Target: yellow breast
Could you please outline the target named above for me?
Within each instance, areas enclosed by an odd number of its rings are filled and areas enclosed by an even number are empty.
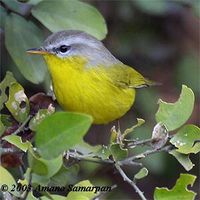
[[[130,108],[134,101],[135,97],[135,89],[127,89],[119,87],[113,83],[112,79],[112,75],[107,72],[108,68],[102,66],[96,67],[85,67],[87,62],[85,59],[78,57],[71,57],[66,59],[62,59],[57,57],[53,55],[45,55],[45,59],[48,65],[49,70],[52,78],[54,90],[58,103],[66,110],[71,111],[86,113],[92,115],[94,119],[94,124],[104,124],[119,118],[125,114]]]

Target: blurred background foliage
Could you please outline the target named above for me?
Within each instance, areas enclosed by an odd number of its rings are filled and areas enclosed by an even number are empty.
[[[23,85],[26,93],[29,97],[34,94],[40,92],[49,92],[50,80],[44,61],[40,57],[27,55],[25,51],[27,49],[40,46],[45,38],[52,32],[64,29],[76,29],[83,30],[95,36],[99,39],[103,39],[106,46],[113,54],[123,62],[135,68],[147,77],[163,84],[159,87],[155,87],[139,90],[136,99],[136,103],[132,109],[120,121],[121,129],[123,130],[133,124],[137,116],[146,120],[146,124],[137,130],[134,137],[143,139],[150,137],[153,128],[155,124],[155,114],[158,107],[157,103],[159,98],[169,102],[173,102],[177,100],[181,89],[181,85],[184,84],[191,88],[195,92],[196,102],[193,114],[188,123],[199,124],[200,72],[199,65],[200,5],[200,0],[144,0],[112,1],[90,0],[85,1],[59,0],[0,0],[0,42],[1,54],[0,58],[1,72],[1,81],[8,70],[13,72],[17,81]],[[175,159],[163,153],[150,156],[145,160],[147,168],[151,171],[150,175],[143,181],[139,185],[146,193],[149,198],[151,197],[155,186],[172,186],[179,175],[184,169],[179,165]],[[113,183],[122,184],[118,176],[111,173],[111,169],[106,169],[96,164],[82,163],[77,178],[65,173],[68,183],[73,182],[86,177],[97,183],[112,184],[108,181],[108,177]],[[107,143],[108,139],[109,130],[115,122],[106,126],[94,126],[86,138],[91,144]],[[129,198],[133,198],[135,194],[130,187],[124,184],[121,189],[117,189],[111,198],[120,200],[120,196]],[[198,156],[194,157],[192,162],[196,164],[191,173],[195,174],[199,174],[199,161]],[[196,189],[200,184],[196,182]],[[58,173],[58,177],[63,175]],[[94,173],[91,173],[92,168]],[[127,169],[131,171],[134,169]]]

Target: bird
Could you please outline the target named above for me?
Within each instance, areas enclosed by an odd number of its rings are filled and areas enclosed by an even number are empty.
[[[69,111],[83,113],[93,116],[93,124],[106,124],[122,117],[131,108],[135,101],[136,89],[153,85],[155,83],[146,78],[133,68],[124,64],[119,60],[106,48],[102,42],[90,34],[83,31],[75,30],[64,30],[51,34],[43,43],[40,47],[27,50],[28,53],[35,54],[39,54],[43,56],[47,64],[53,84],[53,89],[57,100],[59,104],[64,110]]]

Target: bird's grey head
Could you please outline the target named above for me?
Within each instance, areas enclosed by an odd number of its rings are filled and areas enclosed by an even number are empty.
[[[97,39],[94,37],[82,31],[70,30],[66,31],[62,31],[54,33],[47,38],[44,42],[42,46],[42,49],[61,58],[65,58],[73,56],[81,56],[85,57],[88,61],[89,65],[96,65],[100,64],[109,65],[113,64],[118,63],[120,62],[106,49],[102,42]]]

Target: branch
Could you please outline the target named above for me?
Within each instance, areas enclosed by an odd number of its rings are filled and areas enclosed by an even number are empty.
[[[139,140],[140,141],[136,140],[124,140],[123,142],[125,143],[125,147],[128,148],[129,147],[130,148],[134,146],[141,145],[147,145],[155,141],[155,139],[153,138],[149,138],[151,139]]]
[[[23,131],[24,128],[31,118],[31,115],[29,115],[25,121],[19,126],[17,130],[12,133],[14,135],[16,135],[22,131]]]
[[[92,156],[86,156],[88,157],[79,154],[76,152],[68,152],[63,156],[68,160],[70,158],[72,158],[79,161],[85,161],[97,163],[102,164],[113,164],[116,163],[112,160],[108,159],[104,160],[96,158],[90,157]]]
[[[164,151],[167,152],[173,148],[172,144],[167,146],[163,147],[164,148],[148,150],[143,153],[129,157],[123,160],[119,161],[115,161],[110,159],[106,159],[104,160],[100,158],[91,157],[91,155],[82,155],[76,151],[72,152],[68,151],[64,156],[67,160],[70,158],[80,161],[85,161],[97,163],[102,164],[110,164],[114,165],[122,177],[124,181],[131,185],[138,194],[142,200],[147,200],[142,191],[137,187],[136,183],[129,178],[122,169],[121,166],[127,165],[131,165],[142,166],[142,163],[138,163],[133,161],[146,157],[148,155]],[[147,139],[149,140],[138,141],[139,144],[143,144],[152,141],[152,139]]]
[[[70,158],[72,158],[78,161],[81,161],[92,162],[100,164],[115,164],[115,161],[110,159],[106,159],[104,160],[100,158],[96,158],[92,157],[89,155],[84,155],[84,156],[79,154],[76,152],[68,152],[63,156],[68,160]],[[123,165],[139,166],[142,166],[142,163],[140,163],[131,161],[128,163],[123,163]],[[122,165],[120,161],[118,162],[121,166]]]
[[[129,165],[142,166],[142,163],[134,162],[134,160],[140,159],[146,157],[148,155],[156,153],[165,151],[166,152],[167,152],[172,149],[172,145],[168,145],[160,149],[147,150],[146,152],[136,155],[129,157],[121,161],[118,161],[118,165],[122,166],[123,165]],[[110,159],[105,159],[105,160],[98,158],[91,157],[90,155],[85,156],[81,155],[76,152],[68,152],[63,156],[68,160],[70,158],[72,158],[79,161],[84,161],[97,163],[102,164],[115,164],[115,161]]]
[[[137,160],[146,157],[148,155],[156,153],[165,151],[166,152],[167,152],[173,148],[173,147],[171,144],[160,149],[147,150],[146,152],[136,155],[132,156],[120,161],[118,161],[118,163],[120,166],[125,165],[129,165],[142,166],[142,163],[134,162],[134,160]],[[105,159],[105,160],[98,158],[91,157],[90,155],[86,155],[86,156],[81,155],[76,152],[68,152],[63,156],[68,160],[70,158],[72,158],[79,161],[84,161],[97,163],[102,164],[115,164],[115,161],[110,159]]]
[[[160,149],[147,150],[146,152],[136,155],[132,156],[127,158],[120,162],[123,164],[124,163],[128,163],[132,161],[146,157],[148,155],[156,153],[165,151],[166,152],[167,152],[173,148],[173,146],[171,145],[167,145],[169,146],[166,146]]]
[[[100,200],[101,197],[108,193],[108,192],[100,192],[99,194],[95,196],[92,200]],[[117,188],[117,184],[115,184],[111,186],[111,190],[109,192],[113,190],[113,189]]]
[[[115,166],[118,171],[122,177],[124,181],[131,185],[138,194],[142,200],[147,200],[143,193],[138,187],[135,183],[134,181],[133,181],[129,178],[128,177],[125,173],[121,168],[119,164],[117,163],[116,162]]]

